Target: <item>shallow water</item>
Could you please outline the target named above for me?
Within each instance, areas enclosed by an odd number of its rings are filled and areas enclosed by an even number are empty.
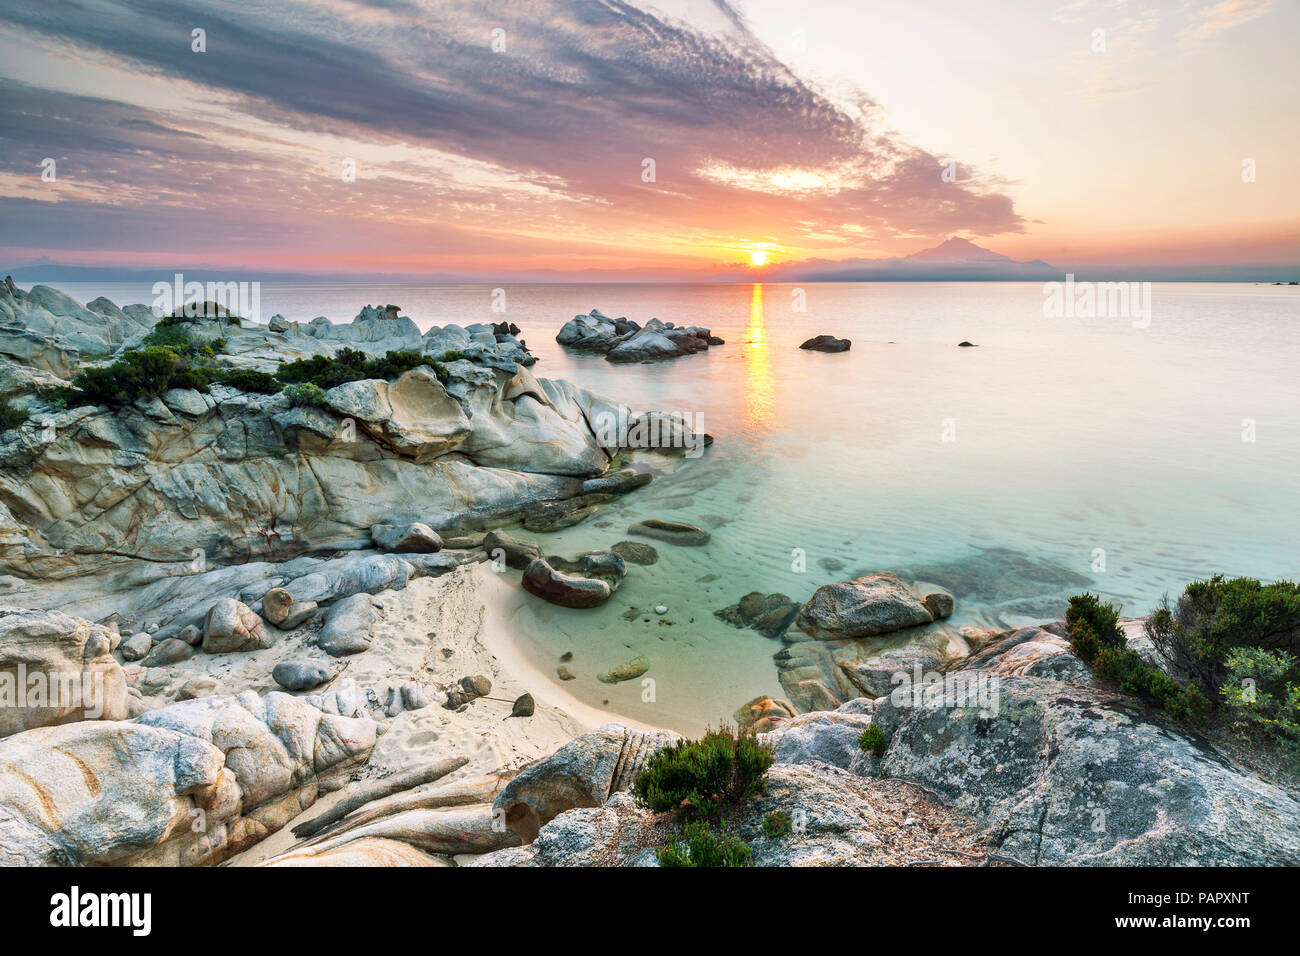
[[[693,523],[713,531],[711,545],[697,549],[659,544],[659,564],[634,568],[612,602],[593,611],[556,610],[522,594],[513,616],[523,646],[546,673],[562,651],[574,651],[572,693],[641,719],[693,732],[760,693],[780,691],[771,657],[780,643],[720,623],[711,613],[752,590],[779,591],[803,601],[819,584],[867,571],[898,570],[952,587],[958,598],[954,623],[1015,623],[1060,617],[1066,596],[1088,586],[1137,615],[1196,577],[1219,571],[1268,579],[1299,576],[1297,476],[1300,456],[1300,288],[1244,284],[1154,284],[1150,326],[1137,329],[1129,318],[1045,318],[1039,283],[884,283],[807,285],[805,313],[791,310],[797,291],[790,285],[533,285],[506,287],[506,314],[493,313],[491,286],[262,285],[262,316],[348,320],[368,301],[395,302],[420,325],[513,320],[539,359],[535,374],[564,378],[634,406],[699,414],[717,443],[704,455],[607,508],[586,524],[541,538],[547,552],[568,554],[621,540],[628,523],[651,516]],[[707,325],[728,344],[664,364],[624,366],[561,349],[553,337],[564,321],[595,306],[610,315]],[[643,652],[651,659],[656,701],[643,703],[640,682],[607,687],[593,674]],[[102,293],[119,303],[152,301],[147,286],[60,284],[81,302]],[[854,340],[850,353],[800,352],[798,343],[822,331]],[[624,620],[625,609],[659,604],[671,611]],[[842,561],[843,570],[826,570],[819,559]]]

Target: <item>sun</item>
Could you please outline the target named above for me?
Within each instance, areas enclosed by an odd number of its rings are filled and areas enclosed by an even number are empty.
[[[755,267],[760,267],[768,263],[768,255],[766,251],[760,250],[750,250],[750,264]]]

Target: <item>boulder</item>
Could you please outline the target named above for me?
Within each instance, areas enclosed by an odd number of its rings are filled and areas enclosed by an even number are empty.
[[[153,644],[153,639],[148,633],[138,632],[120,643],[119,650],[124,661],[130,662],[139,661],[148,654]]]
[[[257,650],[268,648],[275,642],[265,628],[262,619],[246,605],[232,598],[221,598],[210,607],[204,620],[202,648],[205,653],[212,654]]]
[[[738,628],[749,628],[757,631],[767,637],[775,639],[783,634],[800,610],[800,605],[794,602],[786,594],[776,593],[764,595],[760,592],[752,592],[742,597],[738,603],[714,612],[715,616]]]
[[[268,621],[284,630],[293,630],[305,623],[316,614],[319,605],[314,601],[296,602],[290,593],[283,588],[272,588],[262,598],[262,611]]]
[[[111,652],[118,636],[113,629],[60,613],[0,606],[0,738],[31,729],[91,719],[122,720],[127,714],[127,686],[124,671]]]
[[[506,566],[520,570],[526,569],[533,561],[542,557],[542,549],[535,544],[519,539],[500,531],[491,531],[484,538],[483,547],[491,561],[503,560]]]
[[[325,613],[323,626],[317,637],[317,645],[331,656],[336,657],[362,652],[369,648],[372,638],[371,630],[377,616],[371,595],[360,593],[340,600]]]
[[[658,553],[654,547],[641,542],[621,541],[611,547],[611,551],[623,558],[627,562],[642,565],[654,565],[658,560]]]
[[[368,756],[377,736],[375,721],[329,716],[290,695],[274,692],[267,695],[212,696],[175,703],[147,713],[132,722],[116,720],[88,721],[27,731],[0,741],[0,765],[23,768],[23,774],[0,773],[0,864],[11,866],[212,865],[259,841],[313,804],[320,792],[343,785]]]
[[[325,664],[312,661],[295,660],[279,662],[273,669],[272,677],[275,682],[289,691],[301,691],[313,689],[327,682],[332,677],[332,671]]]
[[[882,702],[875,716],[889,743],[878,772],[885,777],[902,777],[932,789],[986,828],[994,847],[1026,863],[1049,865],[1248,866],[1300,864],[1300,805],[1293,795],[1236,767],[1199,736],[1128,698],[1095,688],[1039,677],[1005,676],[966,688],[966,696],[919,707],[907,694]]]
[[[428,525],[416,522],[401,524],[377,524],[371,527],[370,532],[372,540],[378,549],[385,551],[403,553],[434,553],[442,550],[443,542],[440,536]]]
[[[572,608],[592,608],[604,603],[613,594],[610,586],[605,580],[568,575],[555,570],[545,559],[537,558],[529,564],[523,575],[522,584],[526,591],[552,604]]]
[[[141,666],[148,668],[165,667],[188,659],[194,656],[195,652],[194,647],[178,638],[168,638],[155,645],[140,662]]]
[[[551,755],[524,768],[502,790],[493,803],[493,811],[527,844],[535,839],[540,828],[565,811],[580,807],[599,807],[615,793],[629,788],[636,775],[659,749],[681,739],[671,731],[640,732],[631,730],[618,723],[611,723],[571,741]]]
[[[916,593],[908,587],[894,574],[882,573],[862,577],[855,580],[821,586],[799,612],[794,622],[799,629],[818,640],[836,640],[867,637],[931,623],[934,617]]]

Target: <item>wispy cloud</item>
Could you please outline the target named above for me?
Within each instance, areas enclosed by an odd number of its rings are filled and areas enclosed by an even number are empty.
[[[1,29],[10,43],[40,52],[36,66],[7,66],[0,108],[0,209],[8,246],[30,228],[46,245],[69,248],[145,220],[157,228],[131,239],[157,249],[254,249],[278,221],[280,241],[323,254],[366,241],[370,253],[418,248],[430,254],[582,255],[591,247],[655,248],[667,256],[724,244],[735,235],[842,236],[852,226],[880,239],[963,231],[982,236],[1023,228],[1010,200],[966,170],[957,182],[943,181],[941,159],[880,128],[869,97],[849,107],[801,79],[749,33],[731,5],[718,0],[721,30],[707,33],[620,0],[574,3],[551,0],[394,0],[232,4],[190,0],[102,0],[92,17],[71,0],[46,0],[14,9]],[[37,166],[44,155],[59,158],[59,182],[42,184]],[[344,158],[356,162],[356,182],[344,182],[338,172]],[[191,30],[206,30],[206,53],[191,51]],[[204,229],[178,232],[201,212]],[[642,176],[646,158],[654,159],[654,181]]]

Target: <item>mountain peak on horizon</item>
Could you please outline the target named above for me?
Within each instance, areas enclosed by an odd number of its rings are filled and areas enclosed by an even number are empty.
[[[1009,257],[979,246],[964,238],[952,236],[937,246],[920,251],[904,257],[911,260],[987,261],[1008,262],[1012,261]]]

